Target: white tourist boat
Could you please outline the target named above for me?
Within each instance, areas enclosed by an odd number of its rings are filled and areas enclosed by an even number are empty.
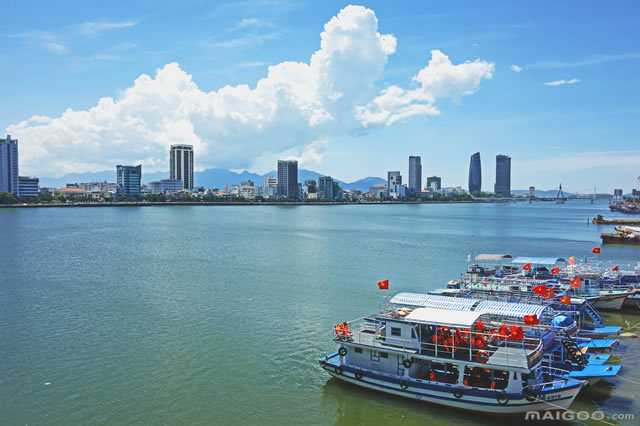
[[[498,414],[517,414],[532,411],[567,410],[586,382],[568,377],[568,372],[543,365],[543,340],[536,338],[525,337],[521,327],[495,321],[494,317],[485,312],[417,307],[395,307],[386,309],[375,315],[337,325],[335,338],[338,348],[337,352],[327,355],[320,360],[320,366],[334,378],[360,386],[403,397],[474,411]],[[509,338],[497,331],[503,327],[514,327]],[[469,303],[464,298],[459,303]]]

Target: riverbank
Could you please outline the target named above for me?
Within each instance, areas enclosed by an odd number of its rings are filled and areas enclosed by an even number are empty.
[[[436,200],[414,201],[368,201],[350,202],[328,201],[315,201],[311,202],[297,201],[186,201],[152,202],[139,201],[133,202],[103,202],[97,203],[85,202],[69,203],[11,204],[0,204],[0,208],[64,208],[83,207],[87,208],[94,207],[148,207],[171,206],[326,206],[349,205],[392,205],[415,204],[440,204],[497,203],[507,203],[516,200],[509,200],[489,199],[485,200],[477,199],[471,200]]]

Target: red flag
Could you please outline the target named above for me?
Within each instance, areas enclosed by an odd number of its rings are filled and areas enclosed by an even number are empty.
[[[560,300],[561,303],[567,305],[571,303],[571,297],[567,295],[565,295],[561,297]]]
[[[558,275],[560,272],[560,268],[556,266],[551,269],[551,274],[554,275]]]
[[[620,268],[619,267],[618,265],[615,265],[612,269],[613,272],[618,272]]]
[[[601,248],[599,247],[593,247],[592,249],[592,253],[595,254],[600,254],[601,252]]]
[[[544,293],[543,296],[546,299],[550,299],[554,297],[555,296],[555,292],[553,288],[546,288]]]
[[[581,287],[581,283],[582,281],[581,277],[577,276],[575,276],[570,282],[572,288],[577,289]]]
[[[525,264],[524,264],[522,268],[523,268],[523,270],[527,271],[531,271],[532,267],[531,263],[527,263]]]
[[[545,285],[538,285],[534,287],[533,287],[532,291],[533,291],[535,295],[542,296],[544,295],[547,288]]]
[[[377,284],[379,289],[382,290],[388,290],[389,288],[389,280],[387,279],[383,279],[385,280],[379,280]]]

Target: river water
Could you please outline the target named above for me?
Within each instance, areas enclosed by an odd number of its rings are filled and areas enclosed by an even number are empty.
[[[186,424],[310,425],[447,424],[473,425],[494,423],[495,419],[374,393],[330,380],[317,366],[317,358],[334,348],[331,339],[333,324],[377,310],[386,296],[376,289],[376,280],[389,278],[392,293],[440,288],[465,269],[467,255],[483,252],[505,252],[520,255],[589,256],[603,228],[587,223],[596,213],[608,214],[606,205],[574,201],[561,206],[552,203],[310,206],[211,206],[39,209],[0,209],[0,421],[3,425]],[[573,409],[640,415],[640,403],[633,400],[640,394],[640,339],[626,338],[618,354],[624,365],[621,377],[583,392]],[[640,260],[639,247],[606,247],[602,251],[601,258],[634,263]],[[631,327],[640,321],[640,315],[618,314],[607,316],[611,322]]]

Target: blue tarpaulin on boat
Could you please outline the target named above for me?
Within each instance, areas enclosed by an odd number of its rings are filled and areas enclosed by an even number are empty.
[[[598,378],[615,377],[619,372],[622,366],[618,365],[608,365],[589,365],[585,366],[582,370],[577,370],[569,372],[569,377],[579,379]]]
[[[521,264],[544,265],[554,265],[558,263],[564,263],[567,261],[563,258],[557,257],[517,257],[511,262],[514,264]]]
[[[606,349],[614,347],[618,342],[616,339],[593,339],[589,341],[580,344],[577,346],[581,348],[594,349]]]
[[[601,365],[605,363],[610,359],[611,355],[607,354],[587,354],[588,364],[591,365]]]

